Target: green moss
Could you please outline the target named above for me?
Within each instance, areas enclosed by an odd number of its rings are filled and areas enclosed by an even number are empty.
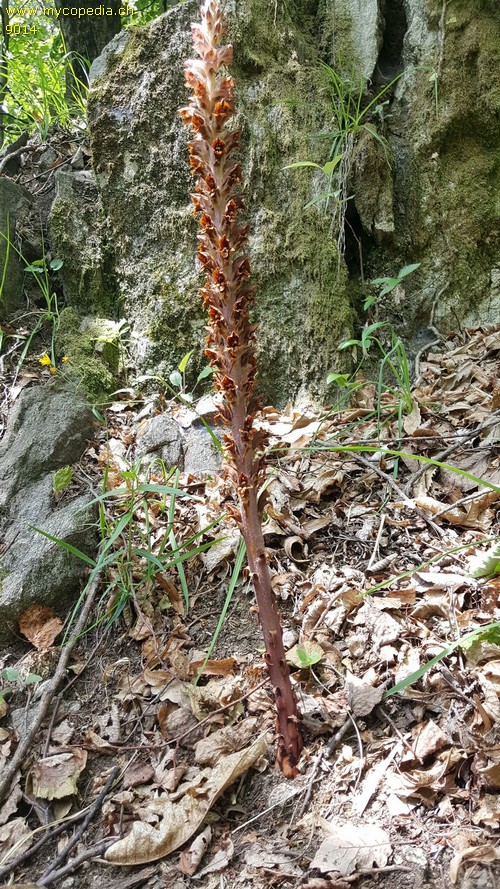
[[[110,393],[118,387],[122,379],[123,365],[123,349],[115,323],[100,319],[89,319],[82,321],[70,306],[61,312],[55,347],[59,356],[66,356],[70,361],[64,365],[65,372],[79,386],[92,403],[102,403]]]

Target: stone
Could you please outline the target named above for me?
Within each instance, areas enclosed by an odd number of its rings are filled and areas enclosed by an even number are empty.
[[[23,295],[24,269],[25,264],[13,248],[13,244],[18,248],[22,246],[23,236],[27,228],[38,231],[39,225],[36,221],[36,213],[34,200],[29,191],[6,176],[0,176],[0,280],[3,284],[0,290],[0,320],[6,320],[24,305]],[[7,238],[11,243],[8,247]]]
[[[222,465],[222,454],[216,447],[210,434],[206,428],[193,428],[186,431],[183,440],[183,448],[184,452],[183,463],[184,472],[196,476],[200,476],[207,473],[214,473],[219,471]],[[219,429],[215,434],[222,434]]]
[[[84,170],[66,171],[57,170],[55,174],[56,192],[50,213],[49,222],[52,253],[63,262],[59,275],[62,284],[66,305],[71,306],[80,316],[95,315],[114,318],[117,310],[118,292],[113,269],[113,250],[107,239],[106,225],[101,202],[92,173]]]
[[[260,321],[258,337],[260,386],[265,398],[281,405],[301,391],[322,391],[327,374],[348,359],[336,350],[339,341],[351,332],[351,313],[335,240],[330,235],[330,218],[317,208],[304,209],[316,187],[308,173],[284,169],[287,163],[311,157],[311,133],[318,132],[327,114],[323,84],[311,64],[318,56],[298,3],[276,4],[276,24],[269,0],[244,0],[224,4],[235,53],[234,73],[238,97],[238,124],[242,130],[243,191],[246,196],[252,235],[250,245],[256,291],[256,313]],[[204,320],[199,293],[201,278],[196,262],[196,229],[188,197],[192,185],[187,159],[188,132],[182,126],[177,110],[188,99],[183,81],[183,62],[191,53],[190,23],[198,13],[198,2],[187,0],[140,29],[131,29],[113,40],[92,66],[88,113],[94,171],[115,249],[116,269],[124,310],[131,324],[131,355],[140,372],[153,372],[166,379],[188,350],[195,349],[189,368],[194,380],[203,363]]]
[[[22,489],[61,467],[71,464],[81,457],[87,441],[93,437],[94,419],[90,406],[84,399],[55,379],[45,386],[38,386],[26,389],[21,393],[10,414],[6,431],[0,443],[0,520],[9,510],[12,500]]]
[[[159,456],[164,462],[167,470],[173,467],[181,468],[182,458],[182,438],[181,431],[177,423],[171,418],[164,414],[160,414],[150,419],[144,432],[137,440],[136,449],[136,456],[141,458]]]
[[[96,505],[90,495],[84,494],[69,502],[55,500],[53,493],[53,474],[59,467],[72,464],[80,458],[93,434],[93,416],[89,403],[57,379],[49,384],[23,390],[9,417],[6,432],[0,444],[0,606],[0,643],[8,642],[15,635],[17,618],[24,610],[34,603],[52,607],[63,616],[75,600],[88,566],[85,562],[56,543],[36,531],[35,527],[89,555],[94,555],[97,550],[98,541]]]
[[[329,59],[343,67],[347,75],[360,74],[366,81],[372,78],[379,56],[382,41],[383,19],[379,0],[327,0],[324,16],[324,27],[330,38],[330,53],[334,49],[335,59]]]

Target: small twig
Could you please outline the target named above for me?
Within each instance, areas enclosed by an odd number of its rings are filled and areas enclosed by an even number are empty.
[[[83,863],[89,859],[102,856],[109,846],[116,842],[116,837],[110,837],[105,840],[85,850],[57,871],[54,871],[47,876],[39,879],[38,886],[47,886],[55,882],[68,874],[73,872]]]
[[[381,537],[385,522],[386,517],[385,513],[382,514],[377,535],[371,556],[367,566],[367,571],[370,570],[373,564],[378,553],[379,546]]]
[[[438,526],[418,507],[415,504],[397,483],[394,479],[364,457],[355,453],[349,455],[354,461],[373,472],[386,482],[410,508],[414,509],[419,516],[437,536],[442,538],[445,532]]]
[[[84,603],[72,635],[61,652],[55,672],[41,698],[36,715],[30,728],[26,735],[19,745],[11,761],[4,767],[0,782],[0,802],[4,801],[10,790],[12,782],[30,749],[35,737],[48,713],[54,697],[66,671],[73,650],[81,634],[84,629],[95,599],[100,581],[100,573],[98,573],[90,583]]]
[[[31,146],[25,145],[18,148],[8,153],[0,160],[0,175],[2,175],[5,168],[8,164],[10,160],[26,152],[31,152],[35,150],[39,146]]]
[[[66,845],[42,876],[40,883],[44,885],[43,881],[52,874],[57,871],[58,866],[63,863],[67,859],[70,852],[78,842],[97,813],[101,808],[105,798],[110,791],[120,771],[120,767],[115,767],[110,774],[106,783],[87,813],[83,821]]]

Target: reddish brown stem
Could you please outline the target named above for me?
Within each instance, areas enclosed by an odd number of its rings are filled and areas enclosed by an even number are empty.
[[[255,428],[254,417],[260,403],[255,394],[256,361],[255,354],[255,325],[250,323],[249,309],[253,301],[253,288],[249,285],[250,265],[246,250],[249,227],[238,222],[238,212],[244,208],[242,198],[235,189],[241,180],[241,167],[231,159],[239,140],[239,132],[227,128],[234,113],[234,81],[221,70],[232,61],[232,46],[219,46],[225,27],[219,0],[204,0],[201,11],[201,24],[192,26],[193,43],[200,60],[188,60],[185,67],[186,82],[193,92],[189,105],[180,111],[183,121],[192,127],[195,135],[189,144],[190,164],[197,181],[192,197],[195,213],[200,215],[198,258],[207,275],[202,294],[209,318],[206,354],[215,370],[214,383],[224,398],[219,414],[226,428],[224,439],[226,461],[225,475],[238,492],[239,510],[233,509],[246,544],[248,562],[255,591],[266,651],[266,660],[276,700],[278,745],[277,762],[286,777],[294,777],[302,743],[298,727],[299,718],[284,651],[281,623],[267,563],[258,504],[258,492],[265,475],[264,459],[257,454],[263,443],[262,434]]]

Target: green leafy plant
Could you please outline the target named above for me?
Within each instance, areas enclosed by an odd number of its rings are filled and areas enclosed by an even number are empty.
[[[106,611],[99,619],[109,625],[115,621],[130,603],[135,603],[137,607],[151,595],[157,575],[175,568],[179,577],[187,611],[189,607],[189,594],[183,565],[186,561],[207,550],[222,538],[200,543],[201,538],[219,524],[221,517],[178,544],[174,531],[176,497],[188,498],[192,495],[178,488],[178,471],[174,468],[167,472],[162,461],[154,461],[144,475],[138,462],[118,474],[123,483],[110,491],[106,490],[110,470],[105,471],[102,493],[92,502],[99,505],[99,526],[101,541],[98,558],[94,559],[72,545],[33,525],[34,530],[86,563],[91,568],[91,578],[103,572],[107,575],[103,597],[108,603]],[[154,544],[150,516],[150,509],[165,516],[165,529],[160,541]],[[160,463],[163,477],[162,483],[150,481],[149,476],[155,463]],[[107,511],[106,506],[111,500],[114,509]],[[71,626],[79,603],[70,620]]]
[[[349,75],[340,73],[326,63],[320,62],[320,69],[326,77],[326,86],[330,99],[333,127],[325,132],[313,134],[310,138],[328,142],[328,161],[322,165],[312,161],[298,161],[286,166],[285,169],[295,169],[303,167],[310,167],[321,171],[326,180],[326,187],[307,204],[306,208],[318,203],[328,212],[333,198],[338,214],[337,222],[342,238],[346,204],[352,197],[347,194],[347,189],[354,147],[361,134],[368,133],[381,145],[388,165],[390,166],[387,141],[371,119],[381,112],[384,97],[404,74],[400,74],[369,100],[366,95],[366,86],[364,77],[353,69]]]
[[[180,361],[177,369],[171,372],[169,376],[169,381],[173,389],[175,395],[185,402],[192,403],[195,396],[195,391],[198,385],[213,374],[213,369],[210,365],[206,365],[198,375],[192,390],[188,391],[186,384],[186,373],[188,365],[194,350],[190,350]]]
[[[62,266],[62,260],[55,258],[49,264],[44,256],[40,259],[30,263],[12,241],[9,235],[0,231],[0,236],[7,244],[6,256],[12,248],[24,264],[24,271],[33,276],[45,304],[44,308],[35,310],[22,317],[34,317],[34,324],[29,334],[25,336],[17,335],[18,339],[24,342],[17,366],[19,371],[31,347],[33,340],[45,324],[49,324],[51,328],[50,337],[50,359],[48,364],[55,369],[56,364],[55,349],[55,340],[60,318],[57,294],[53,290],[50,278],[50,272],[58,271]],[[0,287],[0,300],[3,291]],[[42,360],[42,364],[47,362]]]
[[[16,16],[5,27],[11,29],[12,40],[9,45],[15,45],[16,51],[5,48],[0,58],[0,81],[5,84],[2,118],[6,119],[4,136],[6,142],[14,141],[23,132],[36,132],[42,141],[46,140],[50,128],[55,124],[67,129],[85,126],[85,118],[88,89],[85,60],[75,53],[67,53],[62,35],[56,23],[46,16],[31,16],[30,22],[36,33],[23,38],[15,36]],[[23,19],[21,28],[27,23]]]
[[[16,668],[6,667],[0,673],[0,714],[2,715],[6,708],[5,703],[7,698],[15,692],[35,684],[42,681],[42,677],[33,673],[29,673],[24,676]]]
[[[382,394],[388,391],[396,398],[396,407],[400,434],[402,434],[402,426],[403,414],[411,412],[413,403],[409,362],[405,346],[390,322],[379,321],[365,326],[360,337],[344,341],[339,345],[339,350],[350,348],[361,350],[361,356],[355,371],[345,379],[346,375],[330,374],[327,378],[327,383],[335,383],[345,389],[350,395],[366,383],[357,379],[359,371],[373,349],[378,353],[378,373],[376,381],[377,397],[376,419],[381,422]],[[388,337],[382,337],[382,333],[387,333]]]
[[[368,310],[373,305],[381,300],[385,296],[392,292],[396,287],[400,286],[404,279],[415,271],[420,267],[421,263],[415,263],[402,267],[396,277],[381,277],[373,279],[370,284],[380,289],[377,294],[369,294],[365,299],[363,306],[364,310]]]
[[[62,467],[54,473],[52,486],[54,494],[61,493],[68,488],[71,483],[73,475],[71,465]]]

